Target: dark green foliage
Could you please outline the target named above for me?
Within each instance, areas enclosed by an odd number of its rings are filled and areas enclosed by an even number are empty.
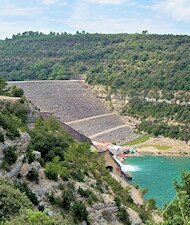
[[[22,97],[24,95],[24,91],[20,88],[19,88],[15,85],[13,85],[10,92],[11,96],[16,97]]]
[[[6,136],[10,138],[12,140],[20,136],[19,130],[18,129],[24,126],[25,126],[27,119],[27,115],[29,111],[29,109],[24,100],[23,102],[20,101],[15,101],[17,102],[6,103],[2,104],[1,108],[0,109],[0,125],[6,132]]]
[[[68,189],[64,189],[66,190],[63,190],[62,197],[62,207],[66,209],[69,209],[71,205],[71,204],[74,200],[75,199],[73,193],[73,191]]]
[[[22,120],[23,123],[26,123],[27,119],[27,114],[29,113],[29,109],[25,104],[18,101],[17,102],[10,104],[8,108],[8,111],[15,116]]]
[[[147,209],[150,211],[156,209],[156,201],[153,199],[149,199],[147,203]]]
[[[16,147],[13,147],[11,146],[3,150],[4,157],[3,160],[3,165],[6,169],[6,167],[11,165],[15,163],[18,157],[17,152],[15,151],[17,151]]]
[[[190,140],[190,135],[189,131],[190,129],[189,125],[168,125],[162,122],[158,121],[144,121],[140,124],[139,129],[141,131],[145,131],[150,134],[154,134],[155,136],[162,135],[163,135],[170,138],[177,138],[186,141]]]
[[[88,221],[88,213],[85,206],[83,202],[79,201],[76,201],[73,207],[74,218],[78,219],[80,222],[84,221]]]
[[[128,115],[134,117],[140,118],[144,121],[140,124],[139,131],[145,131],[150,134],[154,134],[156,136],[161,135],[172,138],[180,139],[184,141],[190,140],[190,125],[189,127],[190,119],[190,105],[169,104],[165,102],[159,103],[161,102],[148,102],[138,97],[133,97],[127,105],[123,110],[122,115]],[[179,124],[172,125],[171,121]]]
[[[117,195],[114,200],[115,200],[116,206],[119,208],[121,205],[121,200]]]
[[[14,119],[5,113],[3,111],[3,114],[0,110],[0,123],[3,129],[6,130],[6,134],[9,138],[13,140],[15,137],[19,137],[20,135],[19,131],[18,130],[18,125],[16,124],[15,123]]]
[[[46,177],[51,180],[55,180],[55,182],[58,178],[58,173],[56,171],[46,170],[45,173]]]
[[[129,220],[129,216],[125,208],[123,207],[122,207],[118,209],[118,211],[117,215],[120,221],[125,225],[130,225],[131,223]]]
[[[0,72],[3,76],[10,80],[39,79],[67,79],[72,74],[87,74],[87,81],[90,83],[100,83],[110,85],[114,89],[120,88],[126,91],[156,90],[161,89],[166,90],[180,90],[189,91],[190,84],[189,77],[189,50],[190,36],[173,35],[141,34],[83,34],[69,35],[65,33],[57,35],[53,33],[46,35],[29,31],[22,34],[14,35],[13,40],[5,40],[0,43],[1,50],[0,55],[0,63],[1,67]]]
[[[26,194],[26,195],[30,200],[33,204],[37,206],[39,202],[38,201],[36,194],[31,191],[29,187],[28,187],[26,183],[22,183],[18,181],[16,181],[15,186],[20,189],[20,191]]]
[[[81,196],[82,197],[88,198],[88,201],[90,201],[90,198],[91,200],[96,202],[98,200],[95,194],[89,189],[87,189],[85,190],[79,187],[78,192]]]
[[[85,177],[83,172],[79,170],[75,171],[77,170],[72,170],[71,172],[71,176],[76,180],[80,182],[84,182],[84,179]]]
[[[170,104],[163,102],[162,103],[158,102],[148,102],[144,100],[137,97],[131,99],[130,102],[123,111],[124,116],[126,114],[132,116],[138,116],[144,118],[153,117],[157,119],[163,118],[171,119],[178,122],[184,123],[190,123],[190,105],[184,105]]]
[[[0,130],[0,142],[4,143],[5,139],[4,140],[4,135]]]
[[[35,155],[32,150],[33,149],[28,149],[26,153],[26,157],[27,157],[29,163],[32,163],[35,159]]]
[[[39,176],[39,174],[37,170],[35,169],[31,169],[33,170],[29,171],[27,175],[26,174],[27,179],[33,182],[38,182]]]
[[[26,196],[26,195],[22,193],[12,185],[2,178],[0,178],[0,222],[6,219],[8,219],[18,214],[20,210],[22,207],[31,208],[32,206],[31,202],[29,200]]]
[[[64,160],[64,150],[67,149],[72,142],[72,140],[60,127],[56,120],[50,121],[52,119],[45,121],[38,121],[37,120],[35,129],[31,132],[31,138],[32,138],[28,146],[27,153],[28,151],[28,155],[31,161],[33,157],[32,155],[32,151],[40,151],[44,162],[48,162],[50,161],[57,156],[59,156],[60,160]]]

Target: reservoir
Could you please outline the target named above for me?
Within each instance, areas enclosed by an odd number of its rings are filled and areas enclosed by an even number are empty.
[[[156,156],[152,156],[146,155],[148,156],[134,157],[128,157],[125,161],[124,169],[131,174],[133,179],[131,183],[139,186],[142,188],[148,188],[148,192],[145,195],[145,199],[155,198],[157,205],[157,207],[162,208],[164,204],[173,199],[175,195],[175,191],[173,183],[175,179],[180,181],[180,175],[183,170],[190,171],[190,157],[174,157]]]

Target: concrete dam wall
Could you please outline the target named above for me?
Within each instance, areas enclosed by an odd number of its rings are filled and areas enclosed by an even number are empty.
[[[85,86],[84,82],[75,80],[71,80],[67,81],[29,81],[13,82],[9,82],[9,86],[14,84],[20,87],[24,90],[25,94],[30,101],[39,108],[41,112],[50,113],[54,115],[60,119],[60,121],[66,124],[89,138],[93,141],[108,142],[112,142],[123,143],[132,139],[134,139],[135,135],[129,127],[125,125],[125,124],[118,115],[109,112],[107,108],[103,104],[100,100],[90,93]]]

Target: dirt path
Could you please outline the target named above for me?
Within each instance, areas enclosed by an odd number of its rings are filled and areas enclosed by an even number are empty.
[[[139,205],[143,205],[144,204],[144,200],[140,191],[134,187],[125,180],[118,175],[113,173],[111,173],[111,176],[120,183],[123,188],[130,187],[130,192],[135,204]]]

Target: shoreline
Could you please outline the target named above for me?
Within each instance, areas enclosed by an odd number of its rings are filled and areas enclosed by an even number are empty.
[[[142,143],[135,145],[137,148],[137,153],[140,155],[148,155],[146,154],[157,156],[163,156],[182,157],[190,157],[190,145],[183,141],[179,140],[172,139],[164,137],[153,137],[151,138],[150,138],[146,141]]]
[[[141,150],[138,150],[139,155],[141,156],[145,155],[158,156],[174,157],[190,157],[190,152],[174,152],[173,150],[173,153],[170,149],[170,151],[164,151],[158,150],[148,151],[147,149],[145,150],[139,149]]]

